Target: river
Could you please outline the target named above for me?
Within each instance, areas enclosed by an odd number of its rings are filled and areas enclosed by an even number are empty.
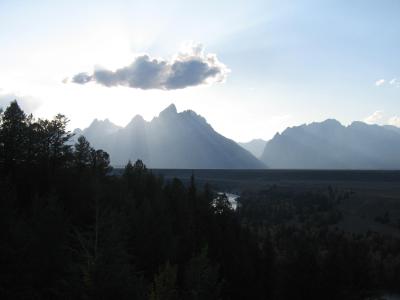
[[[225,194],[228,198],[228,200],[231,205],[234,211],[235,210],[236,210],[238,205],[237,200],[240,196],[235,194],[223,192],[218,192],[219,195]]]

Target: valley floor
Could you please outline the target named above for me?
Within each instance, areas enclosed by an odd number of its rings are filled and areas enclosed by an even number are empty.
[[[400,171],[368,170],[248,170],[215,170],[152,169],[155,174],[163,176],[166,181],[175,177],[180,179],[184,182],[188,182],[193,174],[197,184],[201,186],[207,183],[215,190],[239,195],[247,191],[261,191],[275,185],[282,189],[298,192],[317,191],[325,191],[329,188],[340,191],[349,193],[350,197],[338,206],[343,215],[342,220],[336,225],[342,230],[357,233],[364,233],[369,230],[400,237]],[[389,220],[381,222],[387,212]]]

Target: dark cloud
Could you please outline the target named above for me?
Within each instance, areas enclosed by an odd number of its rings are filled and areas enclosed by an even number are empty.
[[[81,84],[84,84],[91,81],[93,79],[92,76],[91,76],[84,72],[83,72],[75,75],[72,79],[73,82]]]
[[[181,61],[177,61],[172,64],[170,76],[167,78],[166,85],[167,89],[175,89],[184,88],[188,86],[194,86],[205,82],[209,78],[213,78],[218,75],[221,71],[218,66],[213,66],[201,60],[191,59],[193,60]]]
[[[92,81],[103,85],[109,87],[121,85],[133,88],[148,89],[161,89],[166,90],[181,89],[192,86],[223,81],[229,71],[226,66],[219,62],[216,56],[211,54],[205,55],[200,44],[194,44],[184,52],[177,55],[170,61],[152,58],[146,54],[138,57],[128,66],[112,71],[105,69],[96,69],[91,76],[87,73],[78,73],[72,78],[72,82],[80,84],[85,84]]]

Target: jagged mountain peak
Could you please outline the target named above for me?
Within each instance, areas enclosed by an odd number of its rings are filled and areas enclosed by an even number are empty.
[[[233,141],[215,132],[202,116],[190,110],[178,113],[175,105],[171,104],[150,122],[146,122],[140,115],[135,116],[126,127],[111,134],[104,134],[102,129],[86,131],[84,134],[95,148],[101,148],[109,153],[113,166],[123,166],[130,160],[142,159],[151,168],[193,168],[250,169],[265,168],[264,164]]]
[[[138,114],[134,116],[125,128],[132,127],[130,126],[135,126],[137,124],[144,123],[146,122],[142,116]]]
[[[167,117],[177,115],[177,110],[175,104],[171,103],[173,104],[171,104],[159,113],[159,117]]]
[[[92,121],[92,123],[83,131],[92,130],[98,130],[115,131],[121,128],[121,127],[116,125],[109,120],[108,118],[104,120],[100,120],[96,118]]]
[[[186,110],[181,113],[183,116],[187,116],[200,122],[209,125],[204,117],[192,110]]]

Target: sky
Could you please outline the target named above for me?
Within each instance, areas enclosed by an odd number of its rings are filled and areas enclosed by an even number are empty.
[[[173,102],[179,111],[190,109],[205,117],[215,130],[228,137],[241,142],[257,138],[267,139],[288,127],[334,118],[346,125],[358,120],[370,123],[400,125],[400,0],[342,0],[182,1],[173,0],[167,1],[82,1],[0,0],[0,105],[4,107],[12,99],[16,98],[24,110],[37,117],[50,118],[60,112],[70,119],[70,129],[88,127],[94,118],[107,119],[123,127],[138,113],[149,121]]]

